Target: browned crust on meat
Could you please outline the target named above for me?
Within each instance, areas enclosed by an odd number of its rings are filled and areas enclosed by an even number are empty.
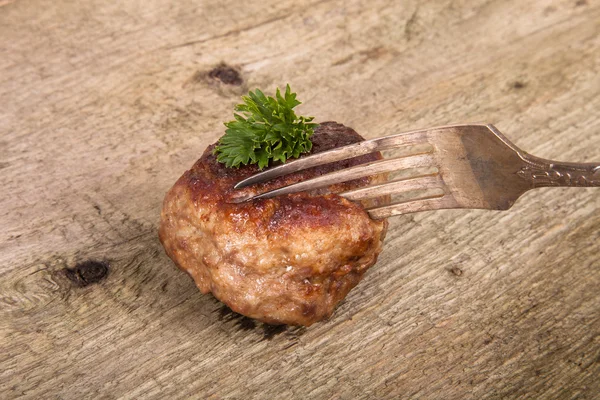
[[[301,193],[236,204],[228,202],[239,193],[232,188],[235,183],[257,172],[257,167],[253,165],[234,169],[217,162],[211,145],[200,158],[176,183],[166,196],[163,207],[159,236],[169,257],[182,269],[190,274],[203,293],[210,292],[237,312],[269,323],[307,325],[330,315],[335,307],[360,280],[365,271],[376,262],[388,222],[371,220],[360,204],[349,201],[334,193],[381,181],[385,177],[370,177],[329,187],[326,192]],[[364,140],[355,131],[335,122],[325,122],[318,126],[313,137],[313,153]],[[335,170],[379,159],[381,155],[377,153],[314,168],[276,179],[260,187],[261,191],[308,179]],[[258,187],[243,188],[244,193],[255,193]],[[377,200],[382,204],[386,199]]]

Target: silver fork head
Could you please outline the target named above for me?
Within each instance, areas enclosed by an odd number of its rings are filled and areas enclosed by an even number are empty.
[[[384,184],[347,191],[338,194],[351,200],[361,200],[393,194],[407,195],[415,191],[422,192],[416,196],[386,206],[367,209],[372,218],[382,218],[401,214],[438,209],[471,208],[506,210],[526,191],[532,187],[529,181],[520,178],[518,174],[527,155],[510,142],[493,125],[454,125],[409,132],[366,141],[320,153],[279,166],[253,176],[239,183],[236,188],[246,186],[303,169],[372,152],[402,148],[406,149],[422,144],[429,144],[428,149],[394,158],[377,161],[334,172],[261,194],[251,198],[266,198],[289,193],[315,189],[365,176],[401,170],[431,167],[427,172],[408,178],[396,179]]]
[[[458,208],[508,210],[520,196],[532,187],[530,183],[519,177],[518,173],[522,168],[526,154],[515,146],[492,125],[454,125],[426,130],[426,140],[434,149],[432,156],[439,178],[435,185],[443,190],[443,195],[436,198],[430,196],[373,210],[372,216],[379,218],[394,215],[426,210]],[[431,185],[424,183],[423,188],[431,187]]]

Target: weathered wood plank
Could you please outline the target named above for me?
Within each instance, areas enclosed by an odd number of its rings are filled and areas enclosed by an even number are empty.
[[[459,122],[492,122],[521,147],[541,157],[578,161],[600,160],[600,6],[588,0],[484,1],[276,1],[239,3],[230,0],[193,2],[30,1],[0,1],[0,213],[0,393],[2,398],[189,398],[301,397],[306,398],[595,398],[600,391],[600,198],[597,189],[544,189],[529,193],[508,212],[453,210],[392,218],[385,251],[378,263],[329,320],[306,329],[266,327],[231,314],[210,296],[201,296],[188,277],[174,269],[155,236],[162,198],[170,186],[223,131],[222,126],[240,95],[256,86],[269,91],[288,82],[299,92],[302,110],[320,120],[338,120],[369,137],[429,126]],[[109,262],[108,275],[84,287],[81,276],[64,273],[86,259]],[[240,86],[224,84],[208,75],[221,61],[237,69],[243,82]]]

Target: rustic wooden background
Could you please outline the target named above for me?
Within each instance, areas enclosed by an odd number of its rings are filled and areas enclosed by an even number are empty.
[[[491,122],[523,148],[541,157],[584,162],[600,160],[600,5],[592,0],[357,1],[108,0],[0,0],[0,398],[131,398],[392,398],[467,399],[536,398],[600,399],[600,191],[596,189],[541,189],[527,194],[508,212],[455,210],[416,214],[392,219],[385,251],[377,264],[329,320],[306,329],[268,327],[227,312],[213,297],[200,295],[189,276],[177,270],[163,252],[157,238],[157,222],[164,193],[221,133],[240,95],[257,87],[270,92],[289,82],[304,102],[301,111],[318,119],[341,121],[369,137],[448,123]]]

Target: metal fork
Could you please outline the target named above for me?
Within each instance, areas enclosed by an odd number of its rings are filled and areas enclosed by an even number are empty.
[[[350,200],[362,200],[388,195],[405,194],[416,191],[426,192],[414,198],[367,210],[371,217],[375,219],[422,211],[457,208],[507,210],[528,190],[540,187],[558,186],[571,187],[600,187],[600,163],[572,163],[551,161],[530,155],[514,145],[492,125],[453,125],[409,132],[365,141],[327,151],[296,160],[254,175],[238,183],[234,188],[241,188],[304,169],[374,152],[402,148],[409,149],[418,145],[428,144],[427,149],[403,156],[363,164],[329,173],[304,181],[239,200],[244,201],[321,188],[334,184],[373,175],[403,170],[433,167],[433,171],[428,171],[409,178],[401,178],[382,184],[343,192],[338,194]]]

